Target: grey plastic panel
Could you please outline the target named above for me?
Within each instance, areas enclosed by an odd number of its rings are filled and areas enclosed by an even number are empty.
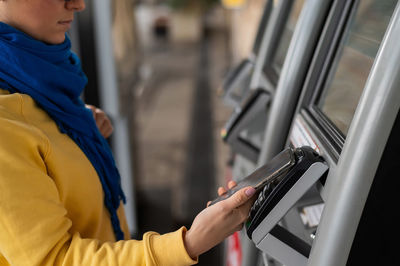
[[[271,211],[268,215],[253,232],[252,237],[253,242],[258,245],[266,236],[272,229],[295,204],[318,180],[327,170],[328,168],[326,164],[317,162],[312,164],[309,168],[303,175],[295,184],[286,194],[281,200]]]
[[[250,99],[243,103],[244,106],[238,107],[236,108],[224,128],[226,131],[225,141],[231,145],[233,151],[244,156],[253,162],[257,162],[261,145],[261,143],[257,144],[251,141],[252,137],[256,137],[253,131],[254,128],[258,128],[262,129],[259,124],[265,126],[265,122],[264,117],[267,115],[268,105],[271,99],[270,94],[262,90],[258,90],[249,95]],[[242,134],[246,132],[245,136]],[[261,134],[259,134],[261,138]]]
[[[244,59],[238,66],[229,73],[222,87],[222,89],[224,92],[223,100],[226,105],[233,107],[239,106],[241,101],[245,95],[248,89],[250,81],[251,76],[253,72],[254,66],[255,57],[252,53],[248,58]]]
[[[282,226],[296,236],[301,239],[308,244],[312,245],[315,235],[316,227],[310,225],[308,222],[316,222],[316,220],[309,220],[309,218],[317,219],[317,217],[315,216],[310,217],[306,216],[307,220],[303,220],[301,216],[304,208],[315,206],[323,203],[323,201],[319,195],[319,192],[314,185],[289,211],[280,222]],[[314,215],[317,215],[317,213],[313,212]]]
[[[367,196],[388,137],[400,107],[400,50],[398,44],[398,36],[400,36],[400,7],[398,3],[368,79],[352,122],[334,175],[329,174],[327,179],[331,179],[329,194],[310,256],[308,265],[315,266],[323,265],[330,266],[337,266],[346,265],[347,260]]]
[[[269,233],[265,238],[257,247],[265,252],[265,253],[270,254],[275,259],[281,262],[287,266],[303,266],[307,265],[308,258],[304,256],[295,250],[290,247],[285,243],[281,241],[274,236]]]

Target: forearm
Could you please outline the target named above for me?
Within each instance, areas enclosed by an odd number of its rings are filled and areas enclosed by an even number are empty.
[[[64,265],[105,265],[109,266],[118,265],[161,265],[166,266],[170,265],[179,266],[195,264],[197,261],[191,259],[187,253],[184,247],[182,236],[185,231],[185,227],[174,232],[162,235],[152,232],[146,233],[141,241],[135,240],[127,240],[114,243],[106,242],[105,244],[95,240],[79,238],[79,235],[74,235],[70,245],[62,260]]]
[[[37,250],[42,252],[31,252],[35,250],[23,245],[26,241],[18,242],[10,239],[9,246],[2,251],[10,264],[15,265],[27,266],[36,265],[48,266],[67,265],[82,265],[115,266],[119,265],[130,266],[128,265],[137,266],[144,265],[149,266],[158,265],[169,266],[167,265],[176,266],[192,265],[198,262],[190,258],[185,249],[182,236],[186,229],[182,228],[174,232],[163,235],[152,232],[146,233],[141,241],[135,240],[126,240],[115,242],[104,242],[94,239],[83,239],[77,232],[72,236],[65,234],[58,239],[58,241],[50,245],[49,240],[54,238],[48,238],[37,239]],[[1,243],[2,246],[7,243]]]

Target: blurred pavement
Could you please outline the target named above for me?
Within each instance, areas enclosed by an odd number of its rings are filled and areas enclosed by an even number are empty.
[[[136,114],[138,133],[140,173],[136,178],[138,207],[139,237],[148,230],[166,233],[185,225],[189,228],[194,216],[205,207],[207,202],[216,196],[217,187],[224,184],[225,165],[229,158],[229,149],[221,140],[219,132],[231,113],[231,109],[223,105],[221,100],[217,95],[217,90],[228,67],[228,53],[226,36],[222,31],[208,33],[202,43],[173,44],[163,39],[143,50],[143,59],[144,65],[141,70],[148,79],[136,92]],[[200,257],[200,265],[223,265],[221,246]]]

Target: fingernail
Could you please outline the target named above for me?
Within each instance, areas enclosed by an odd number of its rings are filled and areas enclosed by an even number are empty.
[[[257,191],[255,189],[251,187],[252,188],[248,188],[245,192],[245,194],[249,197],[250,197]]]

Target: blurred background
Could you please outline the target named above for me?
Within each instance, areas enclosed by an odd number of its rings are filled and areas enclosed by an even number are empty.
[[[140,240],[144,232],[151,230],[163,234],[177,229],[184,225],[189,228],[194,218],[217,194],[217,188],[233,178],[238,181],[271,159],[285,147],[312,146],[325,160],[331,171],[306,192],[303,185],[287,193],[276,211],[265,218],[255,234],[263,240],[257,243],[247,237],[245,230],[232,235],[223,243],[200,257],[199,265],[297,265],[324,265],[344,265],[348,256],[350,265],[370,265],[374,259],[377,265],[394,265],[395,246],[388,246],[390,234],[381,234],[381,230],[371,230],[384,222],[387,228],[396,228],[393,209],[396,193],[387,193],[392,173],[398,159],[397,106],[396,101],[399,71],[396,41],[400,10],[399,1],[351,0],[86,0],[87,9],[78,15],[70,32],[73,49],[81,58],[83,68],[89,79],[83,100],[103,109],[113,121],[114,133],[109,140],[122,178],[122,185],[128,201],[125,208],[132,237]],[[279,217],[279,227],[272,233],[268,225],[275,225]],[[265,204],[275,204],[276,193]],[[324,221],[322,213],[326,201],[327,205]],[[346,198],[358,204],[345,204]],[[368,141],[362,136],[368,131]],[[312,215],[307,219],[306,208]],[[289,204],[289,198],[297,203]]]
[[[101,107],[112,119],[115,130],[110,140],[122,178],[123,186],[128,199],[126,207],[132,237],[141,239],[144,232],[152,230],[163,234],[177,229],[184,224],[189,228],[194,216],[205,207],[208,200],[215,198],[218,186],[224,186],[231,177],[229,166],[231,159],[230,151],[220,138],[220,131],[232,112],[232,108],[222,104],[220,87],[227,72],[250,53],[266,0],[86,0],[86,10],[79,14],[70,32],[74,50],[81,57],[83,68],[89,79],[84,97],[86,102]],[[224,265],[224,245],[222,244],[201,257],[198,265]]]

